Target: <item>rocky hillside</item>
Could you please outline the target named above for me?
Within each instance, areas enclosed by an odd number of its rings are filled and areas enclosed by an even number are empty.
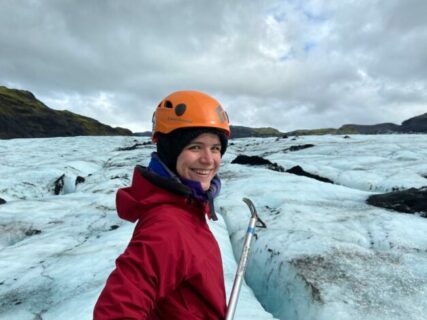
[[[51,109],[38,100],[31,92],[27,91],[12,89],[0,85],[0,139],[21,138],[55,137],[62,136],[104,135],[131,135],[132,131],[122,128],[112,128],[93,119],[76,114],[69,111],[60,111]]]
[[[425,113],[421,115],[416,117],[411,118],[403,122],[402,123],[401,127],[401,131],[406,132],[420,132],[427,133],[427,113]]]
[[[401,126],[391,123],[387,123],[372,125],[363,125],[349,124],[342,126],[339,130],[353,130],[361,134],[371,134],[394,133],[427,133],[427,113],[411,118],[402,122]]]
[[[370,125],[348,124],[342,126],[338,129],[330,128],[325,129],[303,130],[298,130],[284,133],[287,135],[310,135],[333,134],[379,134],[402,133],[427,133],[427,113],[414,117],[407,120],[403,121],[401,125],[397,125],[393,123],[385,123]]]
[[[231,137],[234,138],[255,137],[263,137],[280,136],[284,134],[278,130],[270,127],[254,128],[247,127],[241,126],[232,126],[230,127],[231,133]]]

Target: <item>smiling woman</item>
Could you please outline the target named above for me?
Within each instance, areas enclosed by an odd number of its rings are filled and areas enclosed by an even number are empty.
[[[221,159],[221,146],[220,141],[217,135],[212,133],[203,133],[195,139],[187,146],[183,150],[178,157],[177,162],[177,173],[183,178],[200,182],[202,189],[206,192],[209,188],[212,180],[218,171]]]
[[[138,221],[131,240],[125,251],[116,261],[116,268],[109,277],[95,307],[94,320],[111,319],[147,319],[191,320],[202,319],[217,320],[224,319],[226,311],[224,280],[221,256],[218,245],[207,224],[206,217],[217,220],[213,202],[220,190],[221,182],[217,175],[222,156],[226,151],[230,132],[227,114],[216,100],[205,94],[195,91],[179,91],[168,96],[160,103],[153,115],[153,142],[157,143],[157,152],[153,153],[148,167],[136,166],[131,186],[118,190],[116,200],[119,217],[134,222]]]

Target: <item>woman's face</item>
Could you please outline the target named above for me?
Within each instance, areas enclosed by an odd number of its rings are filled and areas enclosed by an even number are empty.
[[[176,167],[178,175],[186,179],[192,180],[200,182],[202,187],[205,191],[209,189],[211,181],[218,171],[221,161],[221,144],[219,138],[216,134],[208,133],[203,133],[190,142],[191,143],[184,148],[178,157]]]

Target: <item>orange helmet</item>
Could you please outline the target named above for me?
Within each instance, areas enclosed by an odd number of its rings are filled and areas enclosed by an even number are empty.
[[[223,109],[218,101],[211,97],[201,92],[195,91],[178,91],[171,94],[162,100],[154,112],[153,117],[152,141],[157,143],[157,133],[162,133],[166,134],[171,132],[176,129],[194,127],[209,127],[223,130],[227,137],[230,137],[230,132],[228,115]]]

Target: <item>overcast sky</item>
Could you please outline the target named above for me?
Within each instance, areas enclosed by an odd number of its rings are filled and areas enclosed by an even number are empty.
[[[285,131],[307,128],[338,127],[346,123],[369,124],[388,122],[399,124],[405,119],[427,112],[427,0],[358,0],[260,1],[238,0],[223,1],[203,0],[119,0],[115,1],[41,0],[0,0],[0,85],[28,90],[52,109],[65,109],[94,118],[109,125],[125,127],[135,131],[151,130],[151,115],[161,99],[173,91],[185,89],[201,90],[217,98],[228,112],[232,124],[256,127],[269,126]]]

